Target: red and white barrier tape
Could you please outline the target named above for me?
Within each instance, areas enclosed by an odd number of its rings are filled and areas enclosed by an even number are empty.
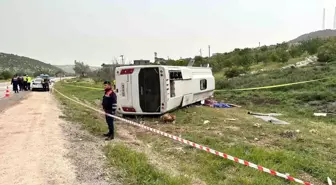
[[[76,103],[102,114],[105,114],[116,119],[130,124],[150,131],[169,138],[184,144],[186,144],[198,149],[214,154],[221,157],[241,164],[270,174],[276,176],[281,177],[290,181],[291,181],[306,185],[314,185],[312,184],[293,177],[261,166],[238,158],[221,152],[215,150],[210,148],[193,142],[179,137],[175,136],[147,126],[128,120],[109,114],[107,114],[103,111],[97,109],[83,103],[75,100],[63,94],[56,89],[54,87],[54,91],[58,93],[64,97]]]

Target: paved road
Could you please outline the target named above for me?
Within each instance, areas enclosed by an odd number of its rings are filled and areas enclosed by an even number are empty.
[[[8,87],[12,92],[12,85],[11,87],[10,82],[1,82],[0,85],[0,99],[5,96],[5,92],[7,88],[7,85]]]

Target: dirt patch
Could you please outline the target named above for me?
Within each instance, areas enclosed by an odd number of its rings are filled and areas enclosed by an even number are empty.
[[[69,124],[60,118],[62,116],[57,104],[53,97],[50,93],[32,92],[27,99],[25,99],[20,103],[6,109],[0,116],[1,123],[0,156],[0,184],[64,184],[75,185],[79,184],[86,185],[96,184],[99,185],[118,184],[115,180],[110,178],[112,175],[104,172],[104,156],[101,149],[104,143],[96,140],[91,136],[80,130],[74,125]],[[14,120],[12,115],[17,115],[18,111],[21,116],[16,116]]]
[[[103,147],[106,144],[104,140],[91,135],[91,134],[86,131],[81,129],[79,124],[74,124],[66,123],[62,125],[63,130],[66,134],[66,136],[69,141],[66,146],[69,151],[67,157],[69,157],[76,168],[76,177],[81,184],[110,185],[108,184],[117,185],[121,184],[116,178],[119,173],[117,170],[110,167],[108,168],[105,162],[106,157],[102,151]]]
[[[2,138],[0,141],[0,151],[3,151],[0,156],[0,184],[79,184],[76,179],[74,167],[66,157],[67,151],[64,147],[66,141],[60,127],[62,120],[57,119],[59,111],[56,103],[48,93],[30,93],[29,98],[25,99],[21,103],[11,107],[4,111],[0,116],[2,130],[1,131]],[[17,115],[18,112],[21,116],[16,116],[14,120],[12,115]],[[32,114],[33,113],[41,113],[40,115]]]

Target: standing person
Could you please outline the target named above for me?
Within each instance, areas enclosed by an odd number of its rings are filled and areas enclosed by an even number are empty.
[[[27,90],[30,91],[31,81],[32,80],[30,76],[27,75]]]
[[[22,91],[23,91],[23,80],[22,76],[18,76],[17,79],[17,83],[19,87],[19,90]]]
[[[28,80],[27,75],[24,75],[23,80],[23,87],[26,92],[27,90],[27,82]]]
[[[117,106],[117,97],[115,93],[113,92],[110,81],[105,81],[104,83],[104,87],[105,93],[103,97],[102,104],[104,110],[106,114],[106,116],[105,114],[107,125],[108,123],[108,128],[109,130],[107,134],[104,134],[105,137],[107,137],[106,140],[110,140],[114,139],[114,118],[111,117],[107,115],[108,114],[115,115],[115,113]]]
[[[13,75],[15,76],[12,78],[11,85],[12,83],[14,93],[19,93],[18,88],[18,76],[17,75]]]

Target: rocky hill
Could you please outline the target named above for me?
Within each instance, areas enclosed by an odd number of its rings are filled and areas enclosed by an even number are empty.
[[[59,71],[61,70],[61,69],[50,64],[45,63],[38,60],[32,59],[27,57],[11,54],[1,53],[0,51],[0,71],[9,71],[12,73],[22,73],[33,74],[37,72],[42,72],[50,74],[54,74]]]
[[[328,30],[321,30],[312,32],[305,34],[302,35],[288,42],[291,43],[295,43],[307,40],[314,38],[322,38],[335,37],[336,35],[336,30],[326,29]]]

